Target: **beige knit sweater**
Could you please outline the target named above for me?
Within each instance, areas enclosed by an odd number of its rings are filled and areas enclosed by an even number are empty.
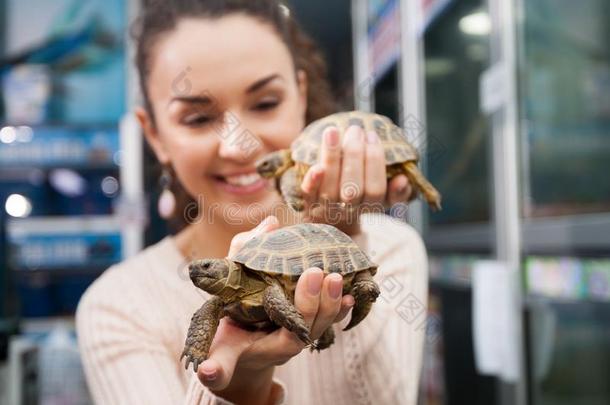
[[[208,296],[193,286],[188,276],[187,262],[178,249],[173,238],[169,236],[139,254],[110,268],[97,279],[82,297],[76,315],[78,338],[88,384],[95,402],[102,405],[125,404],[227,404],[223,399],[215,396],[200,383],[192,369],[186,370],[179,360],[192,314]],[[383,291],[368,317],[357,327],[347,332],[340,331],[350,317],[335,326],[337,336],[335,344],[325,351],[313,354],[305,350],[284,365],[276,368],[274,378],[283,388],[283,404],[415,404],[425,328],[427,291],[427,256],[420,237],[412,228],[385,215],[370,214],[362,217],[362,233],[353,238],[380,267],[375,278]]]

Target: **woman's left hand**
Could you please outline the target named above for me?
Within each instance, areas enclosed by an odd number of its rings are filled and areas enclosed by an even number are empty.
[[[341,145],[339,130],[335,127],[328,127],[324,132],[319,162],[308,170],[301,185],[305,201],[305,214],[311,222],[325,222],[336,226],[351,235],[359,232],[359,215],[364,212],[380,212],[396,203],[409,201],[413,190],[405,174],[398,175],[388,182],[386,178],[386,167],[383,147],[375,132],[365,133],[363,129],[357,126],[351,126],[347,129]]]

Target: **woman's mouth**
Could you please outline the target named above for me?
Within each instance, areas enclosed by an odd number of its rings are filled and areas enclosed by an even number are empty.
[[[268,180],[263,178],[256,172],[250,172],[241,174],[222,176],[221,175],[213,176],[216,183],[221,189],[229,193],[242,195],[255,193],[267,187],[268,183]]]

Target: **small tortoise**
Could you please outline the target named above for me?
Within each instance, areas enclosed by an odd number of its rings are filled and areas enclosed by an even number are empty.
[[[325,274],[338,273],[343,276],[343,294],[352,294],[355,300],[350,321],[344,330],[351,329],[365,318],[379,294],[379,289],[373,278],[378,266],[345,234],[333,226],[324,224],[303,223],[282,228],[250,239],[238,252],[233,259],[203,259],[193,261],[189,266],[190,278],[196,286],[213,295],[192,317],[181,359],[186,356],[186,369],[191,361],[195,370],[207,358],[211,344],[221,318],[227,315],[241,325],[255,329],[273,329],[281,326],[294,333],[313,350],[323,350],[334,342],[333,328],[328,328],[315,344],[312,340],[303,317],[294,306],[294,294],[298,278],[307,268],[316,267],[322,269]]]
[[[257,171],[263,178],[276,178],[276,187],[288,205],[297,211],[302,211],[304,207],[304,201],[300,188],[303,178],[309,167],[317,163],[319,159],[319,152],[324,130],[331,126],[337,127],[343,136],[349,126],[356,125],[367,131],[375,131],[385,151],[386,171],[388,180],[400,174],[405,174],[417,190],[421,191],[429,205],[435,210],[441,210],[441,195],[423,175],[416,165],[419,159],[418,151],[409,143],[399,127],[392,123],[389,118],[376,114],[353,111],[336,113],[313,122],[304,129],[300,136],[293,141],[290,149],[279,150],[265,156],[257,162]]]

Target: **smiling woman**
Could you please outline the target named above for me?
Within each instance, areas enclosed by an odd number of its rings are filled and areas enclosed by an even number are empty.
[[[427,258],[422,242],[414,230],[381,214],[366,214],[347,224],[344,216],[336,225],[343,228],[379,267],[374,279],[380,286],[391,285],[394,300],[378,300],[365,320],[352,330],[341,332],[341,324],[354,304],[354,297],[342,294],[343,279],[339,274],[326,275],[317,268],[306,269],[297,281],[293,302],[314,340],[333,327],[337,337],[332,347],[316,355],[302,350],[306,345],[284,327],[273,331],[244,330],[226,318],[220,319],[208,356],[195,371],[185,369],[180,360],[188,330],[200,324],[199,314],[222,307],[190,282],[186,265],[194,258],[231,258],[249,238],[304,219],[320,223],[315,216],[298,217],[291,212],[268,182],[257,174],[254,163],[266,154],[289,147],[307,123],[335,112],[325,75],[325,65],[314,45],[276,0],[150,0],[136,26],[137,61],[145,104],[136,111],[147,141],[159,161],[175,178],[171,183],[189,197],[175,213],[183,222],[182,230],[105,272],[84,294],[77,312],[79,343],[91,392],[98,403],[155,404],[292,404],[415,403],[424,331],[403,316],[398,304],[414,299],[424,312],[427,290]],[[306,199],[323,207],[343,201],[343,185],[351,186],[350,204],[405,202],[412,191],[404,174],[386,182],[383,148],[374,133],[365,134],[360,127],[349,127],[342,145],[337,127],[324,132],[320,162],[309,170],[301,186]],[[188,213],[193,204],[204,216]],[[260,214],[253,223],[252,207]]]
[[[290,49],[272,25],[263,24],[243,13],[235,13],[210,22],[202,25],[200,18],[181,18],[170,34],[165,35],[146,50],[142,41],[138,60],[151,68],[143,68],[148,109],[138,110],[138,116],[146,132],[149,142],[162,165],[171,166],[179,182],[189,196],[205,196],[204,206],[234,202],[244,207],[238,212],[245,215],[247,205],[257,202],[268,213],[278,202],[277,195],[267,188],[267,182],[256,175],[254,164],[256,158],[270,151],[287,146],[303,127],[307,104],[307,74],[304,67],[295,66]],[[243,143],[235,141],[238,136],[255,138],[256,142],[250,142],[255,150],[244,150]],[[186,70],[183,81],[188,81],[188,86],[176,86],[175,79]],[[223,38],[223,41],[211,40],[205,39]],[[327,101],[328,110],[324,113],[332,112]]]

